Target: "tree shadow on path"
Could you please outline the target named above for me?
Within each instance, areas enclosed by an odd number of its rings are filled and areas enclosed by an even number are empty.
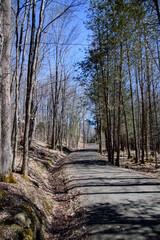
[[[137,239],[135,240],[141,239],[148,240],[150,239],[155,240],[159,240],[160,230],[160,214],[151,213],[152,211],[152,206],[147,206],[142,203],[136,203],[131,201],[126,204],[121,205],[119,204],[116,205],[108,203],[102,203],[93,205],[87,209],[85,213],[86,217],[86,224],[89,230],[88,236],[92,239]],[[136,208],[138,213],[139,211],[139,216],[135,211]],[[153,203],[159,205],[160,202]]]
[[[160,239],[160,212],[159,208],[160,202],[159,198],[160,190],[160,182],[136,173],[120,169],[111,165],[104,158],[100,156],[94,150],[86,150],[76,151],[65,165],[69,166],[73,172],[75,176],[67,181],[67,190],[75,190],[79,191],[75,197],[83,196],[84,201],[85,223],[88,230],[88,237],[93,240],[113,240],[117,239],[126,240],[156,240]]]

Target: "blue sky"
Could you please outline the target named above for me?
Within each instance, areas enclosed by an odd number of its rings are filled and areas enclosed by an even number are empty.
[[[89,41],[88,40],[89,31],[85,28],[85,23],[87,19],[86,17],[87,13],[88,5],[89,0],[86,0],[84,5],[78,6],[77,9],[73,9],[73,18],[72,18],[70,23],[66,27],[66,29],[64,33],[64,37],[67,37],[69,33],[73,26],[77,26],[76,32],[76,36],[74,40],[75,41],[71,41],[72,43],[70,47],[70,51],[67,54],[67,64],[71,69],[78,62],[83,61],[85,56],[85,52],[88,46]],[[55,56],[55,48],[54,43],[52,46],[52,42],[54,42],[54,33],[52,30],[49,34],[49,40],[51,35],[51,43],[49,44],[50,48],[48,53],[46,54],[49,54],[49,57],[46,55],[44,63],[42,68],[41,73],[42,74],[40,78],[45,80],[46,81],[50,74],[49,71],[49,63],[48,59],[50,59],[50,63],[54,66]],[[47,38],[45,41],[48,42]]]
[[[75,17],[74,22],[75,23],[77,23],[78,29],[78,35],[76,40],[75,41],[75,47],[73,48],[76,54],[75,61],[82,61],[84,58],[85,53],[85,49],[86,49],[89,43],[88,37],[89,33],[85,26],[85,22],[87,21],[86,15],[87,17],[87,11],[86,13],[88,6],[88,2],[90,1],[86,1],[86,4],[82,6],[80,6],[74,14]]]

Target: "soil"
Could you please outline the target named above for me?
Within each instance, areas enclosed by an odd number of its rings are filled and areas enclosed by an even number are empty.
[[[63,168],[63,164],[69,152],[69,150],[64,149],[65,153],[63,152],[51,150],[43,142],[34,142],[30,151],[29,166],[29,175],[26,179],[20,174],[22,159],[22,148],[19,147],[16,172],[13,175],[14,183],[0,183],[0,240],[19,239],[31,240],[34,239],[56,240],[83,239],[85,232],[83,225],[83,219],[81,211],[78,201],[76,199],[74,191],[68,193],[64,182],[65,176]]]

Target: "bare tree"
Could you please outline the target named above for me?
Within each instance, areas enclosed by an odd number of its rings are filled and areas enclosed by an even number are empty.
[[[138,151],[137,138],[136,128],[135,113],[134,103],[133,94],[133,86],[132,82],[131,69],[130,63],[129,50],[127,42],[126,41],[127,57],[128,72],[130,84],[130,94],[131,98],[132,114],[133,130],[134,135],[134,139],[135,155],[135,162],[137,163],[139,159]]]
[[[10,98],[10,54],[11,34],[10,30],[11,24],[11,1],[1,0],[0,3],[0,31],[1,35],[0,37],[1,57],[0,55],[1,61],[1,73],[0,77],[1,83],[1,148],[0,169],[0,180],[6,180],[10,177],[11,173],[11,165],[12,161],[11,156],[11,119]]]
[[[36,76],[36,64],[39,53],[40,42],[44,15],[44,8],[45,0],[42,0],[40,10],[39,23],[37,31],[36,32],[35,20],[36,4],[36,0],[33,0],[32,17],[32,22],[31,37],[30,50],[28,64],[27,83],[27,88],[26,103],[25,122],[24,141],[23,161],[22,168],[22,172],[26,177],[28,174],[28,168],[29,140],[29,135],[30,119],[31,107],[33,92]]]
[[[17,10],[15,18],[15,29],[16,41],[15,45],[16,51],[16,60],[14,76],[15,84],[15,108],[13,124],[12,131],[12,140],[13,152],[13,156],[12,167],[13,171],[15,171],[16,165],[17,150],[18,142],[18,135],[19,125],[18,127],[19,119],[19,104],[20,96],[21,82],[23,73],[25,54],[26,44],[29,27],[29,18],[30,16],[31,4],[28,10],[28,4],[29,0],[26,0],[25,5],[25,11],[19,33],[19,17],[21,9],[19,0],[17,0]],[[24,27],[26,20],[27,19],[27,26],[26,32],[25,34],[23,48],[22,46]],[[22,54],[22,59],[20,63],[20,61],[21,55]],[[28,15],[28,19],[27,17],[27,13]],[[22,51],[22,47],[23,49],[23,53]]]

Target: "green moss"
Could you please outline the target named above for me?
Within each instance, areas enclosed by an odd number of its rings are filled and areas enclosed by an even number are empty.
[[[27,177],[29,176],[25,176],[23,173],[22,176],[28,183],[32,184],[33,182]]]
[[[13,236],[14,236],[14,240],[20,240],[18,239],[29,240],[33,240],[34,238],[34,234],[31,228],[24,229],[23,227],[16,224],[12,224],[10,228]]]
[[[35,209],[28,204],[27,203],[24,205],[25,211],[26,213],[31,220],[32,223],[29,228],[26,229],[25,234],[25,238],[23,239],[30,240],[35,239],[35,232],[36,234],[36,239],[42,240],[40,239],[44,240],[44,239],[41,232],[41,215],[40,218],[38,216]]]
[[[0,191],[0,203],[2,203],[4,199],[4,197],[8,195],[8,192],[4,191]]]
[[[51,209],[51,207],[47,201],[45,201],[45,205],[48,211],[52,210]]]
[[[22,231],[22,226],[21,226],[17,224],[12,224],[10,228],[13,234],[14,233],[18,233]]]
[[[43,196],[41,199],[42,199],[42,202],[45,207],[46,213],[48,215],[52,214],[50,213],[51,209],[52,209],[50,205]]]
[[[24,208],[25,206],[25,212],[30,215],[34,214],[33,213],[32,209],[29,204],[25,203]]]
[[[0,180],[6,183],[12,183],[16,184],[17,182],[15,178],[14,178],[12,173],[10,173],[8,177],[7,175],[7,177],[2,175],[0,176]]]
[[[14,175],[12,173],[9,178],[9,183],[13,183],[17,184],[17,183],[16,179],[12,176]]]
[[[128,159],[129,161],[134,162],[135,161],[134,157],[130,156]]]
[[[141,161],[139,161],[135,164],[139,165],[145,165],[145,161],[144,164],[141,163]]]
[[[36,212],[34,209],[33,210],[29,204],[25,203],[24,207],[25,209],[25,211],[27,214],[32,220],[32,222],[35,222],[40,224],[40,222],[38,216],[37,217]]]
[[[23,173],[22,176],[27,182],[31,183],[31,182],[28,177],[29,176],[25,176]]]
[[[28,240],[33,240],[34,238],[34,234],[31,228],[27,228],[29,229],[25,229],[25,231],[23,233],[23,239]]]
[[[0,191],[0,197],[2,197],[8,195],[8,192],[4,191]]]

